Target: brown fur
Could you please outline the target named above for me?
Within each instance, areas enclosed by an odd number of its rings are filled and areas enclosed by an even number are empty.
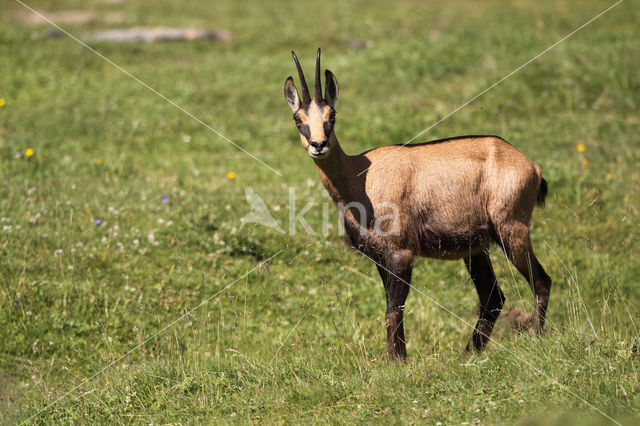
[[[391,203],[401,207],[397,225],[401,232],[397,235],[390,235],[379,241],[374,233],[366,233],[371,245],[383,246],[388,250],[408,250],[419,256],[449,259],[459,259],[486,248],[496,234],[496,226],[518,221],[528,226],[541,181],[540,168],[504,140],[496,137],[483,137],[457,138],[444,141],[413,146],[386,146],[355,156],[345,155],[334,133],[331,138],[331,150],[327,156],[314,160],[324,185],[335,202],[346,204],[356,202],[368,207],[367,216],[371,224],[381,215],[390,213],[384,206]],[[352,209],[346,214],[353,216]]]
[[[406,358],[402,314],[410,282],[414,256],[444,259],[464,259],[480,298],[480,317],[467,350],[480,350],[487,344],[492,327],[504,303],[504,297],[497,284],[488,255],[489,244],[496,242],[502,247],[516,267],[531,284],[536,298],[536,328],[539,332],[543,327],[551,282],[533,253],[529,237],[529,225],[535,202],[543,203],[547,189],[538,166],[503,139],[493,136],[473,136],[454,138],[413,145],[380,147],[354,156],[347,155],[342,149],[333,130],[333,121],[328,123],[337,95],[337,81],[327,70],[327,84],[334,83],[331,103],[317,97],[318,83],[316,79],[316,99],[302,105],[296,95],[286,95],[296,89],[290,77],[285,84],[285,96],[294,113],[310,131],[300,135],[303,147],[312,155],[325,188],[338,205],[363,206],[365,219],[356,207],[347,208],[344,214],[346,238],[350,245],[376,262],[387,293],[387,313],[388,351],[391,358]],[[313,147],[320,141],[328,141],[328,149],[321,152]],[[380,217],[390,217],[381,228],[373,229]],[[382,236],[379,229],[399,231]]]

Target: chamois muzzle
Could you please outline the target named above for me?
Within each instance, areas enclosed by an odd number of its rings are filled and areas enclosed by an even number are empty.
[[[310,145],[315,149],[315,153],[310,151],[310,155],[314,157],[320,157],[326,154],[329,150],[330,144],[328,140],[323,140],[325,141],[317,142],[310,142]]]

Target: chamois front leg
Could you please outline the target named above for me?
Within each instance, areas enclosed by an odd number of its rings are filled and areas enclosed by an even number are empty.
[[[387,351],[388,355],[391,360],[406,360],[407,356],[403,324],[403,313],[407,296],[409,292],[413,263],[413,253],[406,251],[401,251],[388,256],[385,267],[377,266],[385,287],[387,302],[386,318],[387,340]]]

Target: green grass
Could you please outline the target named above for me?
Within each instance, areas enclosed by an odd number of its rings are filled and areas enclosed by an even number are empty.
[[[66,393],[70,393],[32,419],[33,423],[373,423],[608,423],[591,405],[623,423],[640,422],[640,259],[640,213],[639,10],[632,0],[625,2],[422,136],[419,141],[465,134],[500,134],[541,166],[551,188],[546,207],[533,215],[533,240],[538,256],[553,280],[547,333],[542,338],[511,328],[506,317],[499,319],[493,342],[480,356],[462,353],[471,328],[413,290],[407,302],[406,323],[410,364],[395,365],[384,361],[384,293],[373,264],[344,246],[334,226],[329,236],[319,235],[324,198],[313,162],[302,149],[281,90],[287,76],[296,72],[289,51],[294,48],[310,75],[316,46],[323,46],[324,65],[335,73],[340,84],[337,133],[347,153],[406,141],[609,6],[609,2],[407,2],[397,5],[381,1],[327,2],[186,2],[141,0],[122,3],[38,0],[27,4],[44,11],[85,10],[124,13],[125,23],[96,22],[61,25],[81,38],[92,30],[131,25],[188,25],[230,30],[232,41],[153,44],[95,43],[91,46],[282,173],[281,178],[69,38],[43,39],[47,26],[33,26],[16,19],[20,4],[1,0],[0,51],[0,147],[0,411],[3,424],[21,423]],[[475,323],[477,296],[461,262],[417,260],[412,284],[468,322]],[[286,227],[290,187],[296,190],[298,209],[311,200],[316,204],[305,216],[317,235],[306,235],[299,225],[293,237],[262,226],[240,226],[240,218],[251,210],[244,199],[245,186],[252,186]],[[493,250],[494,265],[510,309],[531,310],[531,292],[498,250]],[[125,353],[278,252],[276,256],[124,358]],[[352,48],[354,38],[367,44],[367,49]],[[30,146],[36,153],[29,159],[23,154]]]

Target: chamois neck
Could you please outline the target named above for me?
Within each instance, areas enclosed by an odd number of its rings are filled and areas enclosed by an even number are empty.
[[[330,140],[331,147],[329,154],[325,157],[314,160],[323,183],[328,192],[335,202],[349,203],[357,200],[358,189],[361,185],[362,178],[357,176],[358,170],[357,166],[358,162],[356,157],[348,156],[342,149],[335,134],[332,134]]]

